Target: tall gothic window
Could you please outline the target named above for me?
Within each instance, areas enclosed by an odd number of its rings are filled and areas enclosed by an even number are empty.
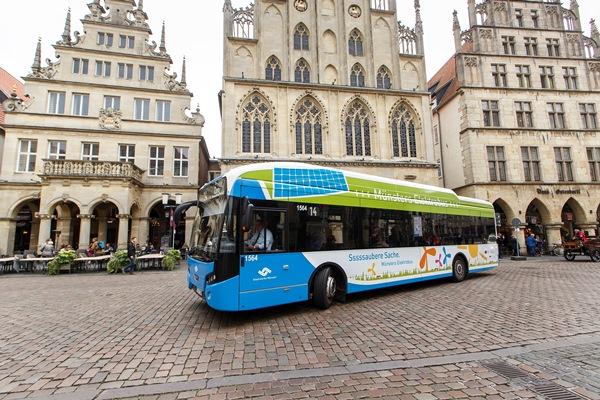
[[[405,105],[401,104],[392,112],[391,126],[393,153],[394,157],[417,158],[417,146],[415,124],[415,116]]]
[[[265,79],[273,81],[281,81],[281,65],[277,57],[272,56],[268,59],[265,71]]]
[[[294,50],[309,50],[309,35],[307,27],[301,23],[297,25],[297,26],[294,32]]]
[[[295,128],[296,154],[314,154],[319,155],[323,154],[323,143],[322,139],[323,119],[323,113],[321,107],[313,97],[306,97],[300,101],[295,112]]]
[[[348,42],[349,50],[349,54],[353,56],[364,56],[363,47],[363,41],[361,33],[358,29],[354,29],[350,34]]]
[[[360,64],[356,63],[352,68],[350,74],[350,85],[353,87],[365,87],[365,75],[364,70]]]
[[[296,65],[295,74],[295,82],[302,83],[310,83],[310,68],[308,64],[304,59],[300,59],[297,63]]]
[[[392,86],[391,81],[391,74],[388,68],[384,66],[381,66],[377,74],[377,87],[381,89],[391,89]]]
[[[352,156],[371,156],[371,140],[370,136],[371,132],[371,127],[370,122],[372,117],[364,103],[360,100],[356,99],[351,103],[346,112],[345,121],[345,131],[347,155]]]
[[[272,119],[271,112],[271,108],[266,100],[258,93],[254,93],[248,97],[242,108],[242,153],[270,153]]]

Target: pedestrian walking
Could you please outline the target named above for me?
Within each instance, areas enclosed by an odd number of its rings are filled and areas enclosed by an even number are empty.
[[[532,257],[535,257],[536,255],[537,242],[535,238],[534,234],[530,234],[527,238],[526,241],[526,245],[528,250],[528,254]]]
[[[132,237],[128,244],[127,249],[127,255],[129,259],[129,263],[126,268],[125,266],[124,272],[130,274],[134,274],[135,266],[136,266],[135,262],[137,243],[137,239],[136,237]]]

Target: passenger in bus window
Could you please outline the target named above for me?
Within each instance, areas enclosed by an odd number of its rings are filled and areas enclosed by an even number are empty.
[[[263,221],[259,216],[255,220],[254,227],[251,234],[249,239],[245,243],[248,250],[253,251],[271,251],[273,243],[273,235],[271,231],[266,227]]]

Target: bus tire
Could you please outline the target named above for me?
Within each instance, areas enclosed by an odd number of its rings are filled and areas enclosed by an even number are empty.
[[[313,284],[313,302],[316,307],[324,310],[329,308],[332,304],[335,298],[337,290],[337,283],[331,267],[326,267],[317,272]]]
[[[459,256],[454,259],[453,264],[453,280],[456,282],[461,282],[465,280],[468,274],[468,268],[466,260],[462,257]]]

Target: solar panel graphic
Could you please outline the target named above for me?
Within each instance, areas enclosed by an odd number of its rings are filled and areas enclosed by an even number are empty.
[[[344,175],[342,172],[323,169],[303,169],[281,168],[274,168],[274,192],[275,198],[294,197],[302,197],[323,195],[348,191],[349,189]]]

